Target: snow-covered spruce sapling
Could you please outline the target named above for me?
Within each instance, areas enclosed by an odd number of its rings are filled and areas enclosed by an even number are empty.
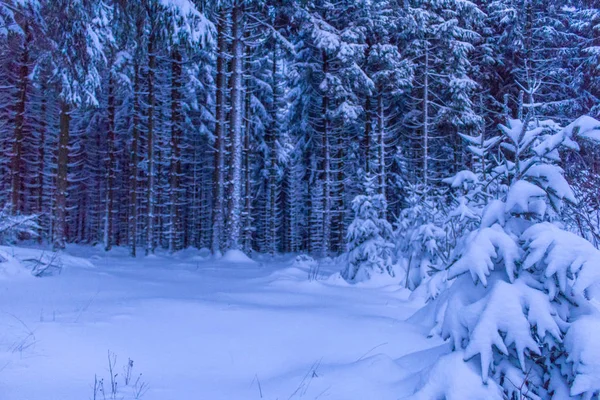
[[[483,209],[490,199],[503,193],[506,189],[501,183],[489,179],[493,163],[492,152],[496,150],[502,138],[498,135],[486,138],[481,134],[474,136],[460,134],[473,156],[473,170],[461,170],[453,176],[442,180],[451,189],[441,197],[450,200],[449,206],[444,203],[436,214],[435,223],[423,223],[424,215],[431,214],[431,211],[423,213],[423,201],[409,200],[410,207],[402,211],[396,236],[404,239],[399,247],[404,259],[408,258],[407,279],[407,288],[414,289],[413,296],[431,300],[448,286],[446,265],[449,253],[455,248],[459,239],[479,226]],[[419,267],[419,273],[412,267],[416,262]]]
[[[439,202],[435,200],[440,197],[432,193],[434,189],[423,185],[407,184],[405,189],[407,193],[407,207],[402,210],[395,224],[394,239],[396,246],[397,256],[405,270],[404,283],[407,288],[414,290],[427,280],[431,274],[442,269],[446,258],[447,244],[447,235],[444,224],[444,213]]]
[[[348,228],[347,239],[347,267],[342,271],[342,275],[348,282],[358,282],[368,280],[374,275],[384,275],[394,276],[392,253],[394,246],[392,242],[392,226],[385,218],[387,203],[384,195],[376,193],[374,179],[368,176],[365,181],[365,194],[356,196],[352,203],[355,218]]]
[[[489,200],[502,194],[506,189],[499,181],[490,179],[494,164],[493,152],[497,150],[498,146],[502,139],[501,135],[492,136],[486,139],[483,134],[472,136],[460,134],[473,158],[472,169],[463,170],[442,181],[451,187],[452,208],[448,215],[447,222],[451,244],[454,248],[458,239],[477,227],[480,221],[483,210]]]
[[[584,239],[562,230],[553,223],[563,201],[574,201],[573,193],[558,164],[560,147],[579,148],[573,138],[588,133],[600,124],[584,124],[576,131],[572,125],[563,129],[551,121],[532,121],[527,117],[524,122],[512,120],[502,127],[502,159],[494,169],[492,178],[508,185],[508,192],[489,202],[483,212],[480,226],[462,238],[454,252],[447,271],[452,285],[431,303],[435,325],[432,331],[451,343],[455,353],[439,359],[412,399],[564,399],[569,398],[590,399],[600,395],[600,349],[590,333],[600,328],[600,317],[597,308],[590,303],[591,289],[600,282],[600,252]]]

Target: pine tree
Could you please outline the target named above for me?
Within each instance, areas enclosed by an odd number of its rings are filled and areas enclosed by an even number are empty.
[[[577,150],[576,137],[585,137],[600,124],[590,118],[582,118],[563,129],[551,120],[535,120],[530,111],[524,121],[510,119],[507,125],[501,125],[503,158],[495,167],[491,181],[496,179],[506,185],[507,191],[498,193],[498,199],[489,201],[482,215],[480,226],[464,236],[454,252],[446,273],[452,285],[434,301],[436,324],[433,331],[450,341],[457,356],[442,357],[430,372],[446,371],[446,384],[440,385],[439,379],[426,382],[413,398],[451,397],[460,395],[451,382],[455,379],[471,382],[470,389],[471,397],[492,399],[513,398],[539,398],[579,396],[590,398],[600,389],[593,383],[593,374],[582,368],[583,354],[591,343],[579,337],[582,330],[597,322],[585,294],[586,290],[598,281],[598,274],[592,271],[598,252],[587,241],[562,230],[551,222],[565,201],[575,201],[573,193],[557,163],[561,146]],[[466,371],[459,377],[453,371]]]
[[[356,196],[353,202],[353,210],[356,216],[348,228],[347,267],[341,274],[348,282],[358,282],[370,279],[374,275],[381,275],[386,274],[393,277],[395,273],[392,264],[392,250],[394,246],[391,241],[392,237],[392,228],[385,218],[387,204],[383,195],[376,193],[376,185],[374,177],[366,176],[364,186],[365,194]]]
[[[56,50],[52,52],[55,69],[55,84],[59,87],[61,103],[60,110],[60,125],[57,154],[55,220],[53,242],[55,247],[60,248],[64,247],[67,236],[67,199],[69,188],[69,157],[71,113],[74,107],[81,105],[97,106],[98,102],[94,94],[100,85],[99,66],[104,61],[102,43],[107,39],[106,20],[102,18],[102,4],[93,4],[86,2],[58,1],[46,4],[50,29],[47,34]]]

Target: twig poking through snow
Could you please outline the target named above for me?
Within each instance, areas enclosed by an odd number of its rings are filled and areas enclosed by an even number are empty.
[[[85,305],[85,306],[80,309],[77,316],[76,317],[74,322],[77,323],[79,320],[82,314],[89,309],[89,308],[100,292],[100,290],[98,290],[88,301]]]
[[[110,378],[111,390],[111,399],[116,399],[116,397],[118,389],[118,384],[116,380],[118,373],[114,373],[114,367],[116,364],[117,358],[116,354],[112,353],[109,349],[108,354],[108,361]]]
[[[374,350],[380,347],[388,344],[388,342],[385,342],[380,344],[376,346],[375,346],[369,350],[364,354],[356,360],[356,362],[360,361],[366,357],[368,355]]]
[[[257,385],[259,392],[260,397],[262,400],[263,396],[262,389],[260,381],[256,373],[255,376],[252,381],[251,383],[251,387],[255,380],[257,383]]]
[[[9,315],[20,323],[25,330],[26,334],[21,340],[15,341],[9,349],[14,353],[18,352],[22,358],[23,352],[31,347],[33,347],[37,342],[35,335],[35,331],[30,329],[28,325],[22,320],[13,314],[7,313]]]
[[[108,395],[108,400],[139,400],[146,394],[149,389],[148,383],[142,380],[141,372],[133,382],[133,371],[134,363],[132,359],[128,358],[127,364],[123,366],[123,387],[132,389],[131,395],[127,396],[123,394],[123,389],[119,390],[118,380],[117,382],[118,373],[116,373],[117,355],[108,350],[108,371],[110,375],[110,389]],[[95,375],[94,380],[92,400],[107,400],[106,391],[104,385],[104,379]]]
[[[287,400],[291,400],[295,395],[299,393],[301,397],[305,395],[308,389],[313,378],[318,377],[317,370],[322,362],[322,358],[312,364],[310,368],[301,381],[299,385],[296,389],[290,396]]]
[[[141,382],[142,374],[140,373],[133,387],[134,399],[137,400],[141,399],[144,394],[149,390],[149,386],[146,382],[142,381]]]
[[[125,386],[127,386],[130,384],[131,380],[132,373],[133,369],[133,359],[132,361],[129,357],[127,365],[124,368],[124,374]]]

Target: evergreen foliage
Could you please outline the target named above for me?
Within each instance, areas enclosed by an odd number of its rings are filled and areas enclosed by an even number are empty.
[[[131,254],[152,253],[157,247],[177,251],[187,247],[210,248],[215,254],[234,248],[271,254],[300,250],[320,257],[344,253],[348,231],[354,217],[353,198],[364,193],[364,173],[373,178],[373,189],[387,201],[385,219],[404,228],[398,235],[400,264],[412,253],[408,286],[415,287],[448,256],[449,248],[481,218],[482,205],[498,189],[483,185],[497,154],[495,125],[507,119],[548,114],[560,123],[598,111],[598,9],[590,2],[536,0],[518,3],[502,0],[487,2],[412,0],[403,2],[354,0],[301,2],[297,1],[91,0],[4,0],[0,8],[0,204],[10,204],[14,215],[39,215],[38,239],[60,248],[70,242],[129,247]],[[591,177],[598,172],[593,146],[587,144],[579,157],[567,154],[562,166],[571,179],[578,199],[592,199]],[[589,238],[597,234],[593,222],[600,207],[588,200],[585,207],[563,209],[569,228]],[[471,169],[478,179],[449,185],[443,179]],[[424,214],[408,211],[413,207],[432,208]],[[521,111],[509,116],[511,107]]]

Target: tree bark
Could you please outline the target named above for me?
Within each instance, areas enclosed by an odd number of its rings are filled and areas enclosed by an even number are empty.
[[[428,185],[429,171],[429,97],[429,51],[428,44],[426,41],[425,48],[424,80],[423,97],[423,167],[423,181],[424,185]]]
[[[147,174],[148,178],[147,187],[147,194],[146,239],[146,247],[145,251],[146,255],[153,253],[155,248],[154,229],[154,210],[155,206],[154,202],[155,188],[154,153],[154,131],[155,83],[156,55],[154,51],[154,45],[155,37],[152,33],[149,38],[147,47],[148,53],[148,88],[147,137]]]
[[[114,78],[111,73],[109,80],[108,89],[107,109],[108,125],[107,141],[108,153],[106,171],[106,205],[105,216],[104,239],[104,245],[106,252],[112,248],[113,237],[114,208],[115,170],[115,126],[116,112],[115,107]]]
[[[278,106],[279,98],[278,87],[279,83],[277,80],[278,66],[277,54],[278,48],[275,44],[272,57],[272,89],[272,100],[270,113],[271,115],[271,122],[267,137],[267,143],[269,150],[269,156],[268,181],[267,186],[268,190],[267,203],[266,224],[268,232],[267,237],[267,247],[269,254],[274,255],[277,250],[277,235],[278,223],[277,219],[278,215],[277,202],[278,198],[277,181],[277,146],[279,122],[278,119]]]
[[[226,98],[227,72],[226,51],[227,53],[227,34],[226,30],[227,18],[227,11],[223,8],[220,9],[217,30],[218,37],[217,42],[218,49],[217,62],[216,89],[216,107],[215,116],[216,120],[214,150],[214,168],[212,226],[212,231],[211,250],[213,254],[221,253],[223,241],[224,219],[225,183],[226,170],[225,165],[225,140],[226,118],[226,106],[225,102]]]
[[[380,87],[378,92],[377,105],[377,127],[378,131],[377,138],[378,141],[377,146],[377,153],[378,179],[379,193],[385,197],[386,193],[386,175],[385,152],[385,120],[382,88]]]
[[[68,173],[69,151],[70,115],[70,107],[66,100],[62,100],[60,114],[60,127],[58,143],[57,162],[56,195],[56,213],[53,245],[55,249],[62,249],[65,247],[67,231],[67,207]]]
[[[29,47],[31,39],[31,34],[29,30],[29,25],[25,23],[24,30],[25,37],[19,62],[19,68],[17,88],[18,88],[15,118],[14,140],[12,149],[11,172],[12,176],[11,185],[12,194],[11,198],[13,215],[24,211],[22,202],[24,193],[24,178],[27,174],[25,167],[23,151],[23,147],[25,136],[25,118],[29,80]]]
[[[169,250],[173,252],[180,249],[181,245],[181,230],[180,199],[179,192],[180,192],[181,160],[181,141],[180,118],[181,101],[180,97],[181,75],[181,63],[182,59],[179,51],[175,49],[172,56],[171,109],[171,150],[170,183],[171,188],[170,197],[170,231]]]
[[[248,253],[252,250],[253,221],[252,208],[252,193],[251,162],[252,152],[251,145],[252,123],[251,116],[251,97],[252,95],[250,87],[250,60],[246,59],[246,73],[245,112],[244,145],[243,155],[244,165],[243,171],[244,173],[244,197],[245,201],[244,208],[244,230],[243,247],[245,252]],[[249,53],[248,49],[245,50]]]
[[[323,226],[322,230],[323,234],[322,241],[322,256],[327,255],[330,249],[331,215],[331,158],[330,139],[329,107],[329,94],[326,89],[322,95],[322,130],[321,134],[322,146],[322,161],[321,169],[323,180],[323,188],[322,199],[323,209],[322,211],[323,215],[322,222]],[[325,80],[329,71],[329,60],[326,52],[322,50],[322,69]]]
[[[244,50],[243,37],[243,24],[244,0],[236,0],[233,7],[232,14],[232,36],[233,40],[232,47],[231,95],[231,120],[230,133],[232,148],[232,174],[230,206],[229,235],[229,248],[234,249],[240,249],[242,198],[241,200],[242,177],[242,136],[243,112],[243,86],[242,88]]]
[[[46,139],[47,119],[48,115],[47,111],[46,82],[46,76],[42,75],[40,86],[41,86],[41,102],[40,111],[41,115],[39,132],[38,153],[38,169],[37,173],[38,189],[37,198],[36,213],[40,214],[40,228],[38,234],[38,241],[41,243],[44,237],[43,233],[48,229],[47,222],[47,217],[44,212],[45,205],[44,201],[45,191],[45,175]]]
[[[139,65],[135,64],[134,69],[133,118],[133,125],[131,145],[129,170],[130,174],[129,179],[129,241],[131,256],[136,257],[137,239],[138,211],[137,205],[138,179],[139,150],[140,124],[140,88]]]

